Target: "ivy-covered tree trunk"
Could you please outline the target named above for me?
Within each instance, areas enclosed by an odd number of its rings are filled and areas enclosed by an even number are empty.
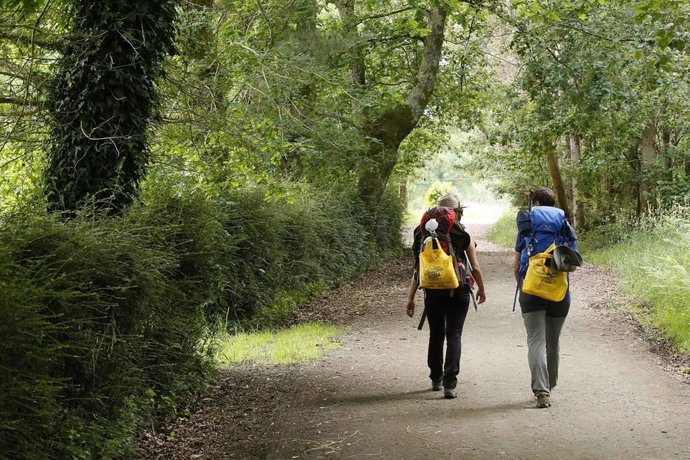
[[[166,55],[173,51],[175,4],[174,0],[104,0],[100,1],[72,0],[70,14],[72,18],[71,35],[64,54],[58,63],[49,102],[53,122],[48,164],[45,174],[45,187],[49,208],[68,216],[92,201],[96,209],[118,213],[134,199],[148,167],[148,128],[156,116],[157,102],[154,80],[161,75],[161,64]]]

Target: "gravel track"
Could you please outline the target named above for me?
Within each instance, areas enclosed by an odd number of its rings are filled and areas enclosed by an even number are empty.
[[[222,371],[208,395],[191,414],[142,435],[137,458],[191,459],[249,458],[254,459],[328,458],[443,459],[540,459],[569,458],[586,459],[690,459],[690,384],[681,369],[690,365],[686,359],[672,356],[662,340],[649,341],[629,317],[610,306],[624,302],[613,277],[598,267],[586,265],[572,276],[573,305],[562,334],[560,382],[552,395],[552,408],[536,410],[529,386],[524,329],[519,312],[510,312],[513,300],[512,251],[500,248],[482,239],[486,226],[469,226],[479,242],[480,261],[486,280],[487,302],[468,314],[463,337],[463,350],[457,400],[444,400],[439,392],[430,391],[425,358],[428,329],[416,331],[422,300],[419,294],[415,319],[404,316],[406,292],[410,277],[410,261],[398,260],[335,290],[327,298],[317,299],[303,311],[295,321],[324,320],[348,326],[349,332],[340,339],[342,346],[315,363],[289,366],[241,366]]]

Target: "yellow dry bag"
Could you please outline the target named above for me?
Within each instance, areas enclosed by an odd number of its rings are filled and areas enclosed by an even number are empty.
[[[453,257],[445,253],[437,238],[430,238],[425,242],[423,250],[419,254],[419,262],[420,287],[428,289],[456,289],[459,285],[459,281],[455,270]]]
[[[522,292],[537,296],[544,299],[557,302],[563,300],[567,294],[568,285],[567,274],[564,272],[558,272],[548,265],[547,261],[553,258],[553,252],[556,247],[553,243],[546,251],[537,254],[529,258],[527,271],[522,286]]]

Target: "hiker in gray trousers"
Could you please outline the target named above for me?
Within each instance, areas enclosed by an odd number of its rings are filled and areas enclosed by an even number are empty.
[[[569,288],[562,300],[552,301],[522,292],[522,283],[527,268],[528,254],[544,251],[554,240],[555,236],[545,233],[534,235],[530,226],[536,223],[526,218],[527,229],[521,228],[520,215],[518,213],[518,235],[515,248],[514,274],[520,289],[519,302],[527,335],[528,361],[531,373],[531,388],[537,400],[537,408],[551,407],[551,394],[558,381],[559,355],[559,342],[561,331],[568,313],[571,302]],[[555,211],[555,195],[552,190],[542,187],[531,192],[531,209],[541,206],[553,208],[540,211],[553,215],[562,215],[562,211]],[[566,227],[572,229],[563,216],[553,222],[554,231],[560,233]],[[522,216],[531,215],[522,211]],[[573,245],[575,236],[572,231]]]

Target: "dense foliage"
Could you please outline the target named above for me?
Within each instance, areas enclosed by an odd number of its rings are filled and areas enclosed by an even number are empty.
[[[155,408],[171,410],[177,398],[199,388],[208,369],[203,354],[199,353],[205,324],[199,311],[208,289],[204,289],[211,278],[197,266],[192,276],[186,276],[184,263],[190,257],[185,244],[199,229],[194,226],[208,226],[209,222],[185,221],[186,228],[179,226],[180,216],[169,213],[166,226],[154,226],[134,210],[130,218],[119,220],[76,220],[66,223],[46,214],[26,212],[5,216],[1,232],[4,268],[13,274],[3,279],[3,307],[0,311],[3,336],[0,406],[0,445],[4,454],[12,458],[107,458],[123,452],[141,416]],[[200,247],[205,255],[216,248]],[[196,239],[196,244],[203,245],[209,242]]]
[[[279,326],[303,300],[397,251],[408,177],[426,159],[443,171],[429,197],[436,196],[457,173],[442,165],[454,163],[495,183],[518,203],[529,185],[552,185],[561,204],[580,227],[593,227],[617,214],[643,213],[651,207],[690,197],[688,3],[669,0],[516,0],[508,3],[495,0],[217,0],[167,1],[0,0],[0,272],[2,276],[0,373],[0,452],[18,458],[64,457],[97,458],[123,455],[136,427],[154,412],[174,412],[177,402],[201,389],[209,373],[209,338],[217,326],[241,329]],[[462,150],[471,160],[445,162]],[[450,132],[466,131],[448,142]]]
[[[553,187],[559,197],[559,203],[581,228],[590,228],[617,215],[646,212],[650,208],[690,198],[690,150],[688,114],[690,110],[687,95],[690,91],[687,69],[690,62],[685,46],[690,8],[686,2],[623,1],[611,0],[592,2],[575,0],[542,2],[522,0],[513,2],[510,9],[502,13],[505,21],[502,27],[513,38],[502,47],[504,59],[515,64],[507,73],[515,78],[504,79],[495,89],[495,98],[475,140],[473,169],[481,171],[484,176],[501,179],[501,190],[512,195],[517,204],[524,205],[524,193],[527,188],[545,184]]]
[[[154,85],[160,74],[162,60],[173,50],[175,9],[174,1],[140,0],[134,9],[131,3],[119,0],[98,1],[73,0],[69,11],[73,17],[63,53],[56,66],[54,81],[48,100],[49,111],[53,119],[48,163],[45,174],[45,192],[51,209],[72,213],[90,200],[99,208],[120,211],[133,201],[148,166],[148,127],[156,111],[157,97]]]
[[[270,182],[270,176],[279,175],[317,183],[358,182],[360,197],[374,208],[386,185],[397,181],[396,172],[411,170],[428,151],[437,150],[442,138],[441,119],[465,121],[476,112],[482,80],[473,76],[481,74],[484,57],[479,48],[487,11],[464,2],[379,0],[335,1],[300,0],[293,2],[263,0],[258,4],[230,0],[209,8],[197,7],[184,12],[179,41],[180,54],[168,63],[169,84],[164,86],[166,123],[155,149],[163,162],[203,173],[210,180],[240,183],[248,179]],[[443,37],[456,45],[441,47]],[[182,158],[177,151],[183,146],[189,151]]]
[[[210,369],[210,331],[233,322],[234,328],[283,325],[301,301],[378,261],[387,252],[399,250],[398,233],[383,230],[399,228],[402,213],[395,197],[385,198],[384,218],[375,223],[378,239],[368,236],[363,204],[354,198],[356,192],[319,192],[304,186],[281,198],[269,198],[262,188],[234,192],[213,198],[182,180],[148,184],[141,201],[119,218],[78,217],[65,222],[41,212],[24,212],[6,215],[0,228],[0,245],[3,294],[0,309],[0,329],[3,339],[0,349],[0,387],[0,451],[12,458],[107,458],[127,452],[134,432],[152,413],[172,414],[178,403],[202,389]]]

